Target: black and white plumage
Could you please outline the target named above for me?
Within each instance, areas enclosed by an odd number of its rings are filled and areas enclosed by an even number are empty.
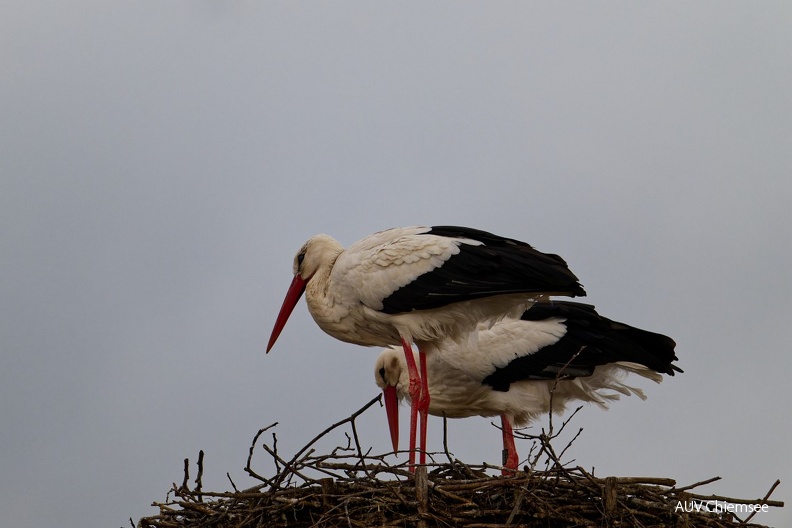
[[[411,343],[418,345],[420,362],[423,368],[425,353],[430,352],[435,342],[446,339],[465,339],[481,325],[490,325],[504,317],[516,317],[533,302],[551,295],[583,296],[585,292],[562,258],[556,255],[541,253],[526,243],[465,227],[442,226],[395,228],[373,234],[345,248],[329,235],[315,235],[304,244],[294,258],[294,277],[274,326],[267,348],[271,349],[303,291],[311,316],[325,332],[340,340],[366,346],[402,345],[410,372],[412,403],[411,432],[411,455],[414,445],[416,413],[424,418],[429,404],[425,376],[420,376],[411,351]],[[421,446],[425,447],[425,419],[421,429]]]
[[[431,396],[428,413],[456,417],[501,415],[506,467],[511,470],[517,469],[518,460],[512,434],[512,426],[523,426],[546,412],[562,412],[571,400],[596,403],[606,409],[609,402],[623,395],[634,394],[645,400],[642,390],[622,383],[623,376],[631,372],[660,383],[663,374],[671,375],[682,371],[676,366],[675,343],[670,337],[637,328],[600,316],[591,305],[556,301],[535,304],[518,319],[501,321],[489,329],[479,330],[476,341],[443,341],[427,359],[428,387]],[[398,419],[395,414],[397,399],[410,398],[405,358],[400,348],[392,347],[383,351],[376,362],[375,380],[384,391],[394,449],[398,435]]]

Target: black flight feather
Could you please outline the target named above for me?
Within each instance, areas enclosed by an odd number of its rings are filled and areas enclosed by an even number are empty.
[[[526,243],[472,228],[452,226],[431,227],[425,234],[480,241],[481,245],[460,244],[460,253],[453,256],[440,267],[418,277],[383,300],[383,312],[390,314],[440,307],[457,302],[511,293],[553,293],[558,295],[585,296],[585,291],[562,258],[558,255],[542,253]]]
[[[674,340],[664,335],[643,330],[600,316],[591,305],[561,301],[535,303],[520,319],[530,321],[538,321],[556,317],[566,319],[563,323],[567,328],[567,332],[559,341],[536,352],[516,359],[504,366],[498,368],[482,382],[499,391],[508,391],[511,383],[522,380],[561,379],[590,376],[598,366],[621,361],[636,363],[660,373],[671,375],[682,370],[671,363],[676,360]]]

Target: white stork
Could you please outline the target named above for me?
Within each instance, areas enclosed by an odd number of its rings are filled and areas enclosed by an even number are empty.
[[[341,244],[328,235],[316,235],[305,243],[294,258],[294,276],[274,326],[266,351],[271,349],[299,298],[305,291],[308,308],[315,321],[325,332],[340,340],[366,346],[400,345],[404,350],[409,373],[411,402],[410,466],[414,463],[416,415],[421,414],[421,459],[425,461],[426,414],[429,404],[426,374],[425,355],[436,341],[449,338],[463,340],[482,323],[489,325],[507,316],[516,317],[534,301],[553,295],[582,296],[586,293],[560,256],[539,252],[526,243],[465,227],[442,226],[394,228],[373,234],[344,249]],[[422,375],[418,373],[411,346],[417,344]]]
[[[634,394],[645,400],[644,392],[621,382],[624,375],[631,371],[659,383],[664,375],[682,371],[675,365],[675,342],[669,337],[636,328],[601,317],[591,305],[559,301],[536,303],[517,320],[505,320],[479,332],[477,344],[444,340],[427,359],[428,387],[431,398],[428,413],[454,418],[472,416],[501,416],[505,473],[516,470],[519,462],[513,438],[513,426],[525,426],[544,412],[563,412],[570,399],[595,403],[604,408],[621,394]],[[394,450],[398,448],[398,400],[411,397],[405,357],[400,348],[392,347],[381,352],[375,367],[375,381],[385,394],[385,403]]]

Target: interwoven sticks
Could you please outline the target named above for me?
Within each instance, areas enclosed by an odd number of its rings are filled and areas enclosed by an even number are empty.
[[[245,471],[259,483],[247,489],[224,492],[203,491],[201,482],[203,455],[199,456],[198,473],[193,489],[189,487],[188,464],[181,486],[174,485],[165,503],[154,503],[160,513],[139,520],[138,528],[229,527],[298,527],[447,526],[489,528],[510,526],[563,527],[709,527],[762,526],[749,523],[756,507],[783,507],[783,502],[768,500],[778,480],[763,499],[741,499],[691,492],[718,479],[718,477],[678,488],[674,479],[651,477],[597,477],[581,467],[561,464],[550,443],[558,434],[551,430],[536,436],[529,471],[501,477],[500,469],[485,465],[469,465],[453,458],[445,448],[445,461],[420,467],[413,476],[404,464],[390,465],[387,455],[373,455],[361,448],[354,419],[380,400],[375,398],[349,417],[328,427],[287,461],[277,451],[277,437],[259,446],[275,464],[275,475],[261,476],[250,467],[262,435],[277,424],[259,430],[252,443]],[[331,431],[348,425],[352,435],[345,433],[348,442],[326,454],[316,453],[315,444]]]

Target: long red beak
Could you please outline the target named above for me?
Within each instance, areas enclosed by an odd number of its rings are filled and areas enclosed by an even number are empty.
[[[268,353],[274,344],[281,332],[294,308],[305,290],[306,282],[299,275],[295,275],[290,285],[273,328],[266,351]]]
[[[394,452],[398,451],[399,427],[398,404],[398,399],[396,387],[388,385],[383,390],[384,394],[385,406],[390,432]]]

